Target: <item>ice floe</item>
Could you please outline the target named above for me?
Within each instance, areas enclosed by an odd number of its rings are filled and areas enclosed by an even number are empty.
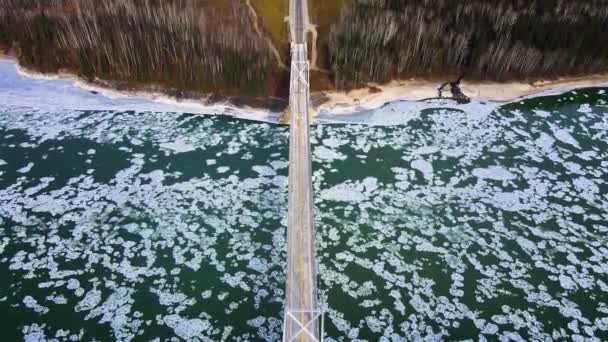
[[[477,168],[472,171],[472,174],[476,177],[483,179],[500,180],[498,181],[512,180],[517,177],[511,172],[502,167],[498,166],[491,166],[486,168]]]

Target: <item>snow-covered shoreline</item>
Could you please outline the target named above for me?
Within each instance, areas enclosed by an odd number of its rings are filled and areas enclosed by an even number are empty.
[[[162,111],[182,113],[217,115],[224,115],[241,119],[275,123],[279,122],[280,113],[251,108],[238,108],[225,103],[207,104],[193,100],[181,100],[161,93],[132,91],[119,91],[91,84],[70,74],[42,74],[23,69],[15,60],[7,58],[0,58],[0,104],[22,107],[30,107],[79,110],[123,110],[146,111]]]
[[[338,123],[357,123],[375,125],[387,125],[404,124],[422,110],[439,106],[460,109],[476,116],[487,115],[501,105],[534,97],[558,94],[582,87],[608,87],[608,76],[600,75],[577,79],[564,79],[535,86],[518,83],[497,84],[493,83],[478,84],[462,83],[461,88],[472,100],[468,103],[459,103],[448,98],[436,99],[438,84],[420,81],[396,82],[379,87],[381,91],[372,93],[368,90],[357,90],[346,93],[324,93],[330,99],[316,108],[315,123],[323,124]],[[206,104],[201,101],[176,99],[162,93],[119,91],[88,83],[72,75],[64,74],[51,75],[32,72],[21,67],[12,58],[0,58],[0,104],[11,106],[63,110],[105,110],[160,111],[197,114],[222,115],[241,119],[272,123],[280,123],[282,114],[266,110],[250,108],[240,108],[226,103]],[[484,94],[487,96],[477,96],[471,94]]]

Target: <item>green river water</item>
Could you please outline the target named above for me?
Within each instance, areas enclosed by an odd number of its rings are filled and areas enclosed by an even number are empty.
[[[479,340],[608,340],[608,90],[595,87],[498,106],[489,104],[462,105],[394,103],[380,110],[401,122],[395,125],[344,123],[312,126],[314,180],[320,292],[326,307],[326,341]],[[0,302],[2,340],[162,341],[167,340],[236,341],[281,340],[285,278],[289,127],[217,116],[141,111],[45,110],[32,106],[0,105]],[[373,119],[375,111],[360,115],[359,122]]]

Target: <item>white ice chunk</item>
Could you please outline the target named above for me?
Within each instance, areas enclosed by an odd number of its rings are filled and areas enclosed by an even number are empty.
[[[256,172],[261,176],[274,176],[276,175],[276,171],[270,167],[266,166],[261,166],[257,165],[259,166],[253,166],[252,170]]]
[[[164,149],[170,150],[176,153],[183,153],[193,151],[196,149],[192,144],[187,141],[183,139],[179,139],[173,142],[161,143],[159,146]]]
[[[364,200],[368,197],[363,193],[362,187],[347,183],[342,183],[328,189],[322,190],[320,194],[320,198],[331,201],[346,202],[352,202],[356,203]]]
[[[316,158],[327,162],[332,162],[336,160],[345,160],[347,157],[343,154],[336,151],[328,148],[324,146],[319,146],[314,149],[313,153]]]
[[[17,170],[17,172],[22,173],[22,174],[30,172],[34,165],[34,163],[30,162],[29,164],[24,167]]]
[[[85,296],[76,306],[74,309],[77,312],[84,311],[88,311],[92,309],[98,305],[101,301],[102,299],[101,295],[101,291],[97,290],[90,290]]]
[[[425,160],[419,159],[411,162],[411,167],[421,172],[426,180],[432,180],[433,176],[433,167],[431,163]]]
[[[580,149],[580,145],[579,144],[570,133],[565,129],[557,129],[553,131],[553,132],[556,139],[559,140],[564,143],[568,144],[577,148]]]
[[[413,154],[420,155],[424,155],[436,153],[439,151],[439,148],[435,146],[424,146],[418,148],[413,151]]]
[[[506,180],[512,180],[516,178],[515,175],[504,168],[499,166],[491,166],[487,168],[477,168],[472,171],[473,175],[481,179],[488,179],[505,181]]]
[[[565,289],[569,290],[573,290],[577,287],[575,282],[569,276],[561,274],[559,277],[560,286]]]
[[[177,335],[186,340],[191,340],[196,337],[200,338],[200,336],[202,333],[210,328],[210,324],[207,320],[195,319],[185,319],[176,314],[172,314],[174,315],[165,316],[163,320],[166,325],[174,330]]]
[[[583,113],[591,113],[592,111],[592,110],[589,104],[583,104],[579,107],[578,112]]]

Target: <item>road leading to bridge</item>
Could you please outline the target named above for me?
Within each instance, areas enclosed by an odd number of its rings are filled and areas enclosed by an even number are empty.
[[[290,106],[291,117],[290,138],[289,189],[288,229],[287,236],[288,249],[287,280],[283,341],[322,341],[319,333],[322,329],[322,314],[317,299],[315,251],[315,240],[311,156],[309,133],[309,63],[307,57],[307,50],[305,29],[308,25],[308,15],[307,0],[290,0],[291,59]]]
[[[310,27],[308,7],[308,0],[290,0],[289,12],[290,32],[290,38],[292,44],[306,44],[306,31],[308,27]]]

